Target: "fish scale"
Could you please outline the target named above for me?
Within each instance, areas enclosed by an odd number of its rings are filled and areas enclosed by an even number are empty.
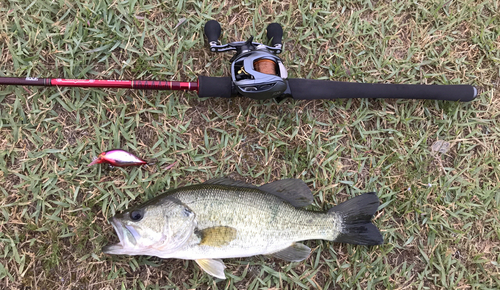
[[[173,257],[186,259],[199,258],[227,258],[235,256],[234,249],[245,249],[248,256],[252,256],[257,252],[264,254],[274,253],[277,249],[271,244],[276,244],[280,249],[285,245],[290,245],[294,242],[310,239],[324,239],[333,240],[337,234],[334,229],[337,218],[323,213],[313,212],[295,208],[277,197],[263,192],[257,189],[237,188],[220,185],[205,186],[201,185],[195,185],[176,191],[171,196],[180,200],[196,213],[199,229],[221,226],[227,226],[235,228],[237,232],[236,239],[226,246],[214,247],[198,246],[196,236],[189,240],[189,244],[179,250]],[[241,257],[243,253],[237,253]]]

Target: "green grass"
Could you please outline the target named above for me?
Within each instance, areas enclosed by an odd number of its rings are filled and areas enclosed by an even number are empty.
[[[255,1],[125,1],[93,0],[86,4],[67,1],[1,1],[0,6],[0,76],[128,79],[196,80],[197,75],[229,76],[229,54],[210,54],[202,34],[204,22],[216,18],[223,27],[223,42],[242,40],[253,34],[259,42],[265,40],[265,27],[272,22],[280,22],[285,30],[283,59],[291,77],[367,82],[446,84],[473,84],[480,89],[480,96],[472,103],[402,100],[275,101],[229,100],[223,99],[199,100],[195,94],[71,88],[0,87],[0,288],[5,289],[328,289],[498,289],[500,284],[500,93],[500,5],[498,1],[285,1],[277,2]],[[292,263],[264,257],[225,260],[228,279],[221,282],[204,273],[191,261],[103,255],[101,247],[117,239],[107,219],[116,212],[150,199],[165,189],[200,182],[222,174],[257,184],[293,177],[305,180],[315,194],[315,209],[325,209],[362,192],[377,191],[382,203],[374,223],[382,230],[386,244],[371,248],[320,241],[306,242],[314,251],[304,262]],[[96,153],[116,147],[133,151],[143,158],[158,159],[156,166],[108,170],[104,166],[86,167]],[[450,142],[449,152],[433,154],[430,146],[438,140]],[[178,165],[169,170],[163,169],[176,160]],[[174,28],[183,17],[186,21]]]

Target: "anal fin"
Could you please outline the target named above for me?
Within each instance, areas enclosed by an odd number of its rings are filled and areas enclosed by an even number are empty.
[[[300,243],[293,243],[291,246],[280,251],[276,252],[272,254],[274,257],[282,259],[287,261],[296,262],[301,261],[305,259],[310,255],[311,249],[305,245]]]
[[[224,272],[225,266],[221,259],[197,259],[196,262],[204,271],[213,276],[220,279],[226,279]]]

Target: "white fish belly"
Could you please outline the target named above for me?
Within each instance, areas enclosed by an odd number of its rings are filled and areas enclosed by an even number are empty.
[[[254,256],[261,255],[271,254],[287,248],[292,245],[292,241],[288,243],[277,243],[269,247],[260,247],[256,246],[249,248],[244,248],[230,245],[230,246],[217,247],[205,246],[198,246],[187,248],[180,250],[172,255],[171,258],[185,259],[189,260],[202,259],[214,259],[237,258]]]

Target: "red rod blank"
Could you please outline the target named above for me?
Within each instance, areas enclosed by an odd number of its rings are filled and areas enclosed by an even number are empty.
[[[81,79],[51,79],[43,78],[45,79],[31,78],[18,78],[0,77],[0,85],[16,85],[39,86],[49,86],[72,87],[88,87],[111,88],[143,89],[158,90],[172,90],[195,91],[199,91],[198,82],[161,81],[129,80],[103,80]]]

